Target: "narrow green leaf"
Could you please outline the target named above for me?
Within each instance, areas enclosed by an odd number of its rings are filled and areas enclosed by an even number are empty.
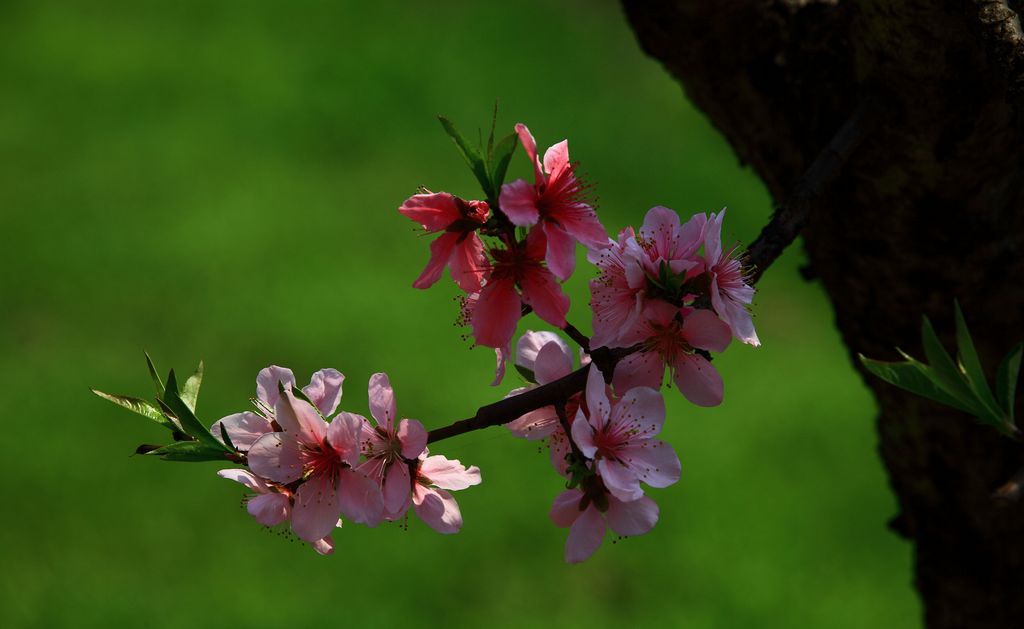
[[[970,404],[972,407],[977,406],[977,397],[971,390],[964,376],[940,342],[928,318],[924,316],[922,326],[922,342],[931,372],[937,382],[947,392],[963,402]]]
[[[520,365],[516,364],[515,368],[526,381],[536,384],[536,377],[534,371]]]
[[[912,359],[905,362],[892,362],[880,361],[868,358],[859,354],[859,358],[866,369],[886,382],[910,392],[968,413],[974,415],[974,410],[946,392],[935,382],[928,366]]]
[[[312,402],[308,396],[299,388],[293,386],[290,391],[295,398],[302,401],[307,403],[322,416],[322,414],[316,404]],[[283,390],[282,393],[283,396]]]
[[[216,439],[195,415],[177,391],[173,369],[168,379],[167,389],[163,401],[177,419],[185,433],[204,443],[208,444],[226,451],[226,446]]]
[[[478,149],[472,148],[450,120],[443,116],[438,116],[439,121],[447,134],[454,142],[480,184],[487,198],[493,198],[493,194],[486,165]]]
[[[158,374],[158,372],[148,352],[144,352],[147,363],[147,367],[151,378],[156,388],[157,397],[162,397],[164,393],[165,387]]]
[[[188,407],[194,412],[196,408],[198,396],[202,382],[204,370],[204,363],[200,361],[194,373],[187,379],[182,388],[181,393],[181,397]]]
[[[490,162],[490,176],[492,184],[492,189],[495,195],[500,195],[500,190],[505,178],[509,164],[518,144],[518,135],[513,133],[502,138],[494,148],[493,155]]]
[[[210,461],[216,460],[221,461],[227,460],[226,451],[221,447],[216,448],[204,443],[195,441],[175,442],[145,453],[149,455],[156,455],[168,461],[193,462]]]
[[[1024,344],[1019,343],[1005,356],[998,369],[995,383],[997,400],[1005,412],[1011,424],[1015,424],[1014,415],[1015,397]]]
[[[983,368],[958,302],[954,301],[954,305],[959,366],[975,396],[985,407],[989,413],[1005,422],[1005,414],[994,396],[985,376]]]
[[[128,396],[114,395],[99,391],[94,389],[89,389],[96,395],[115,404],[153,421],[173,431],[177,430],[177,426],[164,415],[157,406],[148,401],[141,399]]]
[[[229,434],[223,422],[219,426],[222,439],[225,445],[231,450],[237,451],[237,448],[234,446]]]

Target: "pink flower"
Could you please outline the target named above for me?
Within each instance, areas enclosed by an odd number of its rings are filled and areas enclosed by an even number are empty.
[[[383,506],[379,486],[363,474],[351,468],[358,466],[363,419],[343,411],[329,425],[321,416],[317,409],[296,397],[282,386],[283,393],[279,397],[275,406],[275,419],[284,431],[265,434],[254,443],[248,453],[248,466],[257,475],[281,484],[303,481],[295,491],[292,513],[292,528],[299,537],[311,543],[321,539],[333,530],[341,513],[351,520],[373,526],[383,518]]]
[[[625,502],[608,493],[600,482],[600,477],[595,476],[586,491],[576,488],[566,490],[556,497],[549,514],[552,521],[559,527],[571,527],[565,546],[565,562],[578,563],[586,560],[600,547],[606,530],[605,521],[617,535],[632,536],[645,534],[653,528],[658,519],[659,511],[656,503],[645,495],[634,501]]]
[[[412,499],[417,516],[437,532],[444,534],[454,534],[460,530],[463,522],[460,510],[456,501],[447,490],[460,490],[481,483],[480,469],[473,465],[467,469],[457,460],[450,460],[441,455],[429,456],[424,452],[418,461]]]
[[[481,345],[503,350],[498,356],[498,372],[503,374],[504,360],[511,352],[510,345],[517,324],[522,315],[522,302],[530,305],[540,318],[558,327],[565,327],[569,301],[551,272],[543,266],[545,240],[544,233],[534,227],[529,233],[525,242],[508,242],[506,248],[493,248],[490,252],[494,260],[481,291],[477,297],[471,296],[464,301],[463,316],[469,319],[476,342]]]
[[[707,217],[702,213],[694,214],[688,222],[681,225],[678,214],[671,209],[661,206],[655,206],[647,212],[637,240],[640,247],[646,255],[641,257],[645,271],[655,277],[659,275],[663,263],[671,273],[678,275],[700,268],[700,261],[696,253],[702,243]]]
[[[742,266],[735,249],[723,253],[721,241],[721,228],[726,209],[716,214],[712,213],[704,233],[704,259],[710,278],[710,295],[714,310],[730,327],[734,336],[743,342],[758,347],[760,342],[755,332],[750,312],[747,308],[752,302],[755,291],[746,281]]]
[[[414,283],[414,287],[424,289],[434,284],[440,277],[445,265],[449,267],[453,279],[463,291],[472,292],[479,290],[487,263],[482,242],[475,231],[486,222],[490,214],[488,204],[483,201],[466,201],[447,193],[416,194],[408,199],[399,207],[399,212],[418,223],[429,233],[445,232],[430,244],[431,256],[426,267]]]
[[[632,388],[612,404],[607,397],[605,381],[598,367],[591,365],[586,388],[587,414],[581,409],[577,414],[571,428],[573,440],[584,456],[595,462],[596,470],[610,493],[620,500],[628,502],[639,499],[644,494],[640,481],[658,488],[667,487],[680,479],[680,461],[671,446],[654,438],[661,430],[665,417],[664,399],[656,389],[645,387]]]
[[[731,340],[730,328],[711,311],[677,307],[662,301],[649,301],[637,326],[627,338],[627,345],[642,343],[642,349],[624,358],[616,367],[613,381],[616,391],[625,391],[640,386],[660,388],[666,365],[671,369],[673,380],[678,388],[689,401],[700,406],[714,406],[721,403],[723,396],[723,385],[720,375],[707,359],[695,350],[723,352]]]
[[[377,425],[373,426],[364,418],[358,416],[362,421],[362,452],[368,459],[358,468],[381,487],[386,519],[396,519],[401,517],[409,507],[412,488],[411,478],[407,461],[415,461],[426,448],[427,432],[419,421],[412,419],[402,419],[396,424],[397,411],[394,394],[387,375],[381,372],[371,376],[369,383],[369,402],[371,414]]]
[[[619,338],[623,333],[635,327],[644,302],[643,297],[647,282],[642,261],[646,254],[638,245],[632,228],[627,227],[619,235],[618,240],[605,249],[588,251],[588,260],[598,267],[599,275],[590,281],[591,303],[594,333],[591,339],[591,347],[622,347]]]
[[[597,249],[607,246],[608,237],[593,208],[585,199],[586,187],[575,175],[574,166],[569,160],[567,140],[549,147],[544,156],[543,167],[538,157],[536,142],[526,125],[516,124],[515,129],[534,169],[535,182],[532,186],[522,179],[503,185],[499,199],[501,209],[516,226],[530,226],[539,222],[547,238],[546,260],[551,271],[562,281],[572,275],[575,264],[575,241],[579,241],[587,247]]]
[[[295,385],[295,377],[290,369],[272,365],[259,372],[257,379],[257,396],[255,402],[262,414],[250,412],[236,413],[220,419],[211,426],[211,432],[215,438],[223,442],[222,429],[226,430],[231,441],[235,448],[244,452],[248,450],[256,440],[266,434],[274,431],[274,409],[279,397],[279,382],[289,390]],[[344,375],[336,370],[327,368],[314,373],[309,384],[301,390],[317,407],[323,416],[329,417],[336,409],[341,397]]]
[[[556,333],[544,331],[527,331],[520,338],[517,344],[516,365],[532,373],[537,385],[544,385],[567,375],[573,371],[573,354],[565,342]],[[515,436],[532,440],[544,440],[549,450],[551,463],[560,474],[566,475],[568,465],[566,457],[570,449],[568,441],[559,420],[554,406],[547,406],[529,412],[505,425]],[[575,394],[566,401],[566,417],[574,418],[580,403],[580,394]],[[511,391],[506,397],[517,395],[534,388],[534,384]],[[589,356],[585,356],[585,361],[589,363]]]
[[[294,498],[292,492],[288,488],[261,478],[246,470],[236,469],[227,469],[218,471],[219,476],[238,482],[256,493],[246,500],[247,511],[263,526],[272,527],[289,520],[291,516],[291,504]],[[332,536],[328,535],[310,544],[320,554],[325,555],[333,553],[334,545]]]

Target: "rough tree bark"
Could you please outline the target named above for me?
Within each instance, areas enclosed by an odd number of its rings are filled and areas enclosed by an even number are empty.
[[[991,0],[731,0],[727,2],[623,0],[627,16],[644,50],[662,62],[729,141],[742,162],[752,165],[777,203],[783,203],[806,168],[853,112],[866,103],[872,114],[862,127],[863,139],[829,187],[818,194],[803,234],[812,269],[828,293],[850,357],[857,369],[856,353],[895,360],[894,345],[923,356],[917,341],[921,315],[928,315],[949,347],[953,340],[952,301],[959,298],[990,376],[1004,352],[1023,337],[1024,191],[1022,40],[1016,2]],[[881,408],[878,424],[880,450],[901,510],[890,526],[915,544],[915,583],[924,604],[927,627],[1024,627],[1024,504],[995,501],[991,494],[1024,465],[1024,448],[959,413],[916,397],[864,375]]]

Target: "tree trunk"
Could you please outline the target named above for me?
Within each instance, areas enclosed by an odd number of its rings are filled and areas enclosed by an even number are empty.
[[[859,370],[856,354],[895,359],[895,345],[922,357],[918,334],[922,314],[930,317],[947,347],[953,347],[953,298],[959,299],[990,377],[1003,354],[1024,336],[1022,321],[1024,266],[1024,154],[1020,111],[1024,49],[1016,15],[1017,3],[987,0],[731,0],[727,2],[623,0],[626,12],[644,50],[662,62],[729,141],[742,162],[752,165],[779,204],[840,127],[864,103],[872,113],[863,125],[863,141],[817,200],[803,235],[813,270],[828,292],[850,359]],[[991,493],[1024,466],[1024,448],[961,413],[905,393],[865,374],[881,410],[878,420],[881,453],[901,509],[890,526],[915,544],[915,583],[923,599],[927,627],[1024,627],[1024,503],[1002,504]]]

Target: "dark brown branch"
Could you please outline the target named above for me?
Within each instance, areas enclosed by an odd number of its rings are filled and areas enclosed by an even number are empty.
[[[1018,14],[1011,8],[1006,0],[973,0],[968,4],[973,14],[975,31],[981,40],[988,60],[1002,72],[1010,101],[1019,105],[1024,98],[1024,38]]]
[[[821,194],[838,175],[849,157],[865,137],[867,130],[868,104],[862,103],[855,110],[829,143],[815,159],[794,187],[792,192],[785,203],[776,208],[772,218],[748,249],[746,259],[750,284],[756,283],[764,272],[798,236],[806,224]]]
[[[569,337],[579,345],[585,352],[589,353],[590,349],[590,339],[571,324],[567,322],[563,329]]]
[[[474,416],[437,429],[431,430],[428,434],[428,443],[433,443],[440,440],[479,429],[506,424],[531,411],[565,401],[573,395],[585,389],[589,367],[583,367],[557,380],[479,408]],[[592,358],[606,378],[613,372],[616,364],[624,357],[636,351],[638,347],[609,349],[603,347],[593,351]]]

